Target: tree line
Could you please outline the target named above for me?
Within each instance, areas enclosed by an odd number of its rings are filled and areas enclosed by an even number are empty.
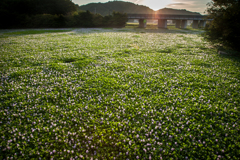
[[[127,19],[127,15],[122,13],[117,12],[113,12],[111,15],[103,16],[99,14],[94,14],[88,11],[77,11],[78,5],[74,4],[72,1],[68,0],[8,0],[0,0],[0,20],[1,18],[0,28],[51,28],[74,27],[124,27],[126,23]]]

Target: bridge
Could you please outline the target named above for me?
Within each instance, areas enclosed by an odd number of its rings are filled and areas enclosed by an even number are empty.
[[[187,21],[192,19],[193,23],[192,27],[196,29],[200,27],[205,27],[207,21],[212,21],[212,19],[207,19],[207,16],[199,15],[180,15],[162,14],[128,14],[128,19],[138,19],[139,21],[139,27],[141,28],[145,28],[146,26],[146,22],[145,20],[149,19],[154,20],[158,20],[158,27],[161,28],[167,28],[167,20],[175,20],[176,22],[176,28],[183,28],[183,29],[187,27]]]

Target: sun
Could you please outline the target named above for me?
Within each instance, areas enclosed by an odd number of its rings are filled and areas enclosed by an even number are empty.
[[[167,7],[167,5],[171,4],[172,2],[172,0],[144,0],[142,3],[142,4],[147,6],[156,11],[156,10],[160,10],[159,9]]]

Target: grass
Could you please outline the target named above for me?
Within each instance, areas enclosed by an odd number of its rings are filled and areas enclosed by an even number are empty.
[[[28,29],[19,35],[19,31],[8,33],[2,31],[0,41],[0,69],[1,73],[0,86],[0,159],[32,159],[40,158],[47,159],[68,159],[72,158],[79,159],[207,159],[238,159],[240,155],[240,139],[239,132],[240,100],[239,96],[240,86],[240,61],[238,57],[218,55],[217,50],[213,47],[200,36],[201,30],[180,30],[172,28],[165,30],[127,28],[111,30],[77,29],[65,32],[54,31],[47,33],[43,30],[37,31],[39,34],[28,34]]]

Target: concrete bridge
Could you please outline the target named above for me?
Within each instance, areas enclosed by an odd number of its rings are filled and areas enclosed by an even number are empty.
[[[200,27],[205,27],[207,21],[212,21],[212,19],[207,19],[207,16],[199,15],[179,15],[161,14],[128,14],[128,19],[138,19],[139,21],[139,27],[141,28],[145,28],[146,26],[146,20],[149,19],[154,20],[158,20],[158,27],[161,28],[167,28],[167,20],[175,20],[176,22],[176,28],[183,28],[183,29],[187,27],[187,21],[192,19],[193,23],[192,27],[196,29]]]

